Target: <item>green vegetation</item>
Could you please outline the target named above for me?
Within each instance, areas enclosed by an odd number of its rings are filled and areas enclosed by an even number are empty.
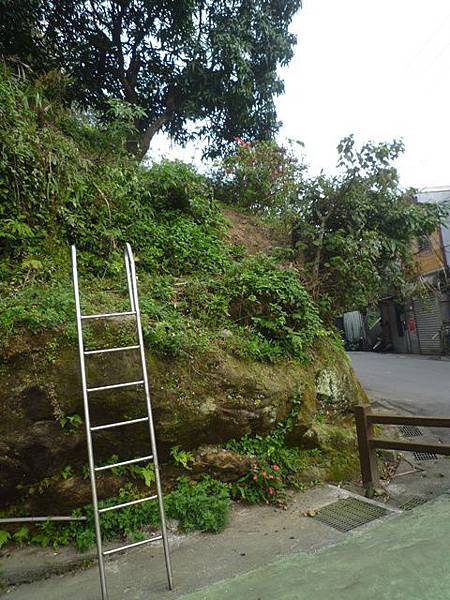
[[[258,435],[253,436],[245,435],[240,440],[229,440],[224,446],[243,455],[256,457],[254,463],[249,471],[239,480],[231,484],[231,488],[233,497],[252,503],[263,501],[282,504],[286,501],[286,489],[294,481],[293,477],[305,466],[305,457],[309,456],[312,452],[296,447],[289,447],[286,440],[287,436],[293,429],[298,412],[299,397],[294,402],[290,413],[286,419],[279,422],[272,432],[264,436]],[[313,450],[312,453],[317,455],[317,451]]]
[[[230,484],[232,497],[250,503],[266,502],[284,505],[287,500],[287,488],[302,490],[308,485],[314,485],[326,479],[338,482],[351,478],[357,471],[358,467],[355,449],[356,442],[352,426],[336,414],[325,419],[324,415],[318,415],[316,421],[311,429],[317,436],[316,447],[309,449],[289,444],[289,436],[295,425],[301,398],[294,400],[290,414],[283,420],[278,422],[273,431],[266,435],[245,435],[238,440],[229,440],[224,447],[235,451],[242,455],[254,457],[252,467],[241,479]]]
[[[176,464],[181,466],[187,470],[191,470],[191,465],[194,461],[194,457],[192,453],[188,451],[181,449],[178,445],[171,448],[171,455],[175,463]]]
[[[419,204],[414,201],[414,190],[402,190],[394,163],[404,150],[403,142],[379,143],[369,142],[358,148],[352,135],[341,141],[338,147],[338,174],[332,177],[322,174],[316,177],[309,176],[303,164],[297,160],[292,149],[279,147],[275,143],[257,142],[251,144],[240,141],[236,155],[226,158],[216,174],[218,193],[224,202],[258,213],[271,219],[291,241],[290,251],[285,251],[286,259],[297,264],[301,281],[317,303],[327,322],[349,310],[364,309],[383,295],[391,294],[400,298],[413,292],[417,277],[413,256],[413,241],[433,233],[448,213],[443,205]]]
[[[221,166],[216,173],[216,192],[225,202],[261,214],[283,219],[290,213],[298,195],[298,189],[303,179],[305,167],[296,157],[292,147],[280,147],[273,141],[257,141],[251,144],[237,138],[238,143],[236,152],[225,157]],[[301,141],[295,144],[302,146]]]
[[[4,545],[11,539],[11,535],[8,531],[4,530],[0,530],[0,548]]]
[[[223,529],[228,521],[230,499],[226,484],[205,476],[199,481],[191,481],[185,477],[179,478],[176,488],[165,496],[165,508],[167,517],[178,521],[180,530],[188,532],[195,529],[217,533]],[[0,547],[13,540],[19,543],[31,542],[45,547],[50,546],[54,548],[74,543],[79,551],[85,551],[95,543],[94,517],[92,506],[90,505],[73,512],[73,517],[86,516],[87,521],[75,521],[67,523],[60,523],[53,521],[45,521],[34,527],[32,532],[26,527],[19,528],[13,533],[0,529]],[[150,501],[117,511],[108,511],[101,516],[103,539],[107,541],[121,537],[126,537],[137,542],[144,538],[144,527],[159,528],[159,509],[156,501]],[[130,482],[122,487],[117,496],[99,503],[100,509],[141,498],[143,494],[136,485]]]
[[[230,501],[226,484],[205,476],[201,481],[192,481],[185,477],[179,478],[177,488],[167,496],[166,502],[167,506],[167,515],[171,518],[179,519],[179,528],[184,531],[191,531],[195,529],[217,533],[223,530],[228,521]]]
[[[161,129],[181,143],[198,136],[209,141],[209,153],[217,153],[233,140],[233,136],[246,134],[263,139],[270,137],[279,127],[273,99],[283,91],[283,83],[277,75],[278,67],[286,65],[292,57],[296,38],[289,30],[292,19],[301,6],[301,0],[223,0],[219,2],[153,1],[131,0],[118,3],[111,0],[80,0],[75,4],[69,0],[2,0],[0,15],[0,53],[40,70],[55,68],[69,75],[71,83],[68,97],[86,108],[101,110],[103,120],[108,120],[107,107],[110,98],[123,98],[133,109],[135,130],[128,138],[128,148],[139,156],[145,154],[154,135]]]
[[[35,79],[23,79],[4,68],[0,88],[0,138],[3,150],[0,162],[0,332],[4,346],[14,334],[51,331],[74,340],[73,311],[68,245],[75,241],[79,252],[85,306],[98,310],[126,308],[125,282],[121,271],[123,243],[129,241],[137,254],[145,341],[151,349],[163,356],[185,356],[221,345],[243,357],[272,360],[285,355],[304,360],[315,337],[324,334],[318,313],[294,270],[286,269],[265,255],[247,258],[240,248],[233,247],[224,240],[225,224],[210,181],[185,163],[164,161],[147,169],[141,166],[123,150],[125,138],[131,127],[130,117],[119,116],[107,125],[96,124],[66,108],[59,98],[64,92],[64,82],[50,75]],[[48,361],[54,360],[55,346],[47,346]],[[225,340],[220,334],[226,328],[234,334]],[[109,288],[122,293],[102,291]]]

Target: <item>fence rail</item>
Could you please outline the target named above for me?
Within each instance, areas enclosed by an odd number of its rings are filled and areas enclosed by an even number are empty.
[[[380,486],[376,449],[382,449],[403,450],[417,452],[425,452],[446,455],[450,456],[450,445],[425,443],[379,438],[374,437],[374,424],[411,425],[429,427],[435,427],[450,428],[450,418],[443,417],[409,416],[372,413],[369,405],[358,405],[354,407],[362,481],[366,495],[371,498]]]

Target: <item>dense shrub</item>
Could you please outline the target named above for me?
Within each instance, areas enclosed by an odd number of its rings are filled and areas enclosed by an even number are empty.
[[[217,533],[223,530],[228,521],[230,500],[226,484],[217,480],[206,477],[200,481],[192,481],[184,477],[179,479],[178,486],[169,496],[166,502],[168,516],[179,520],[180,528],[184,531],[191,531],[195,529]]]
[[[126,241],[131,242],[141,254],[144,266],[151,270],[179,273],[202,269],[218,269],[225,259],[226,251],[217,234],[220,230],[221,218],[213,202],[211,185],[190,166],[179,161],[165,161],[146,170],[122,150],[126,132],[130,126],[127,121],[115,120],[106,128],[73,113],[53,99],[49,100],[47,82],[22,80],[4,70],[0,85],[0,143],[2,151],[0,161],[0,249],[3,259],[27,264],[31,258],[38,269],[41,256],[48,253],[48,249],[75,242],[84,255],[82,261],[94,272],[102,273],[107,266],[112,273],[119,260],[118,248]]]
[[[231,294],[230,312],[234,320],[240,324],[250,326],[260,336],[293,357],[304,357],[305,351],[312,343],[315,337],[324,334],[319,314],[308,293],[301,284],[295,271],[277,266],[274,260],[264,255],[246,259],[230,273],[227,286]]]
[[[164,500],[167,517],[178,520],[180,529],[187,532],[197,530],[219,533],[228,523],[230,503],[229,492],[226,484],[205,476],[201,481],[191,481],[185,477],[180,478],[175,489],[166,495]],[[74,542],[78,550],[85,551],[95,544],[94,513],[92,504],[73,512],[74,516],[86,515],[86,522],[76,521],[65,524],[49,521],[38,524],[33,533],[26,527],[19,528],[13,534],[5,530],[0,530],[0,548],[10,540],[20,543],[31,542],[46,547],[51,545],[54,549]],[[151,501],[127,507],[118,511],[109,511],[102,515],[102,540],[111,540],[118,537],[124,537],[134,540],[145,539],[144,528],[149,527],[157,529],[161,526],[157,501]],[[142,498],[142,492],[132,483],[126,483],[117,496],[100,502],[99,507],[103,508]]]

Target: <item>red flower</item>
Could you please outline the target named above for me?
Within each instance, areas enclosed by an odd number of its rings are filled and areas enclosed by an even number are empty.
[[[273,495],[273,488],[271,487],[268,488],[269,495]]]
[[[276,471],[280,470],[279,469],[279,467],[275,464],[274,466],[273,464],[273,469]]]
[[[32,308],[37,308],[38,305],[34,303],[33,305],[32,303]]]
[[[263,477],[266,477],[267,475],[265,471],[263,471],[262,474]]]

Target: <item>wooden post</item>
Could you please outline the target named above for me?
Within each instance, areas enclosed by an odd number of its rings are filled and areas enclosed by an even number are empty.
[[[373,425],[368,422],[367,416],[371,411],[369,405],[358,405],[354,407],[360,462],[363,486],[365,490],[365,495],[370,498],[374,496],[375,492],[380,486],[377,461],[376,449],[370,445],[370,440],[373,436]]]

